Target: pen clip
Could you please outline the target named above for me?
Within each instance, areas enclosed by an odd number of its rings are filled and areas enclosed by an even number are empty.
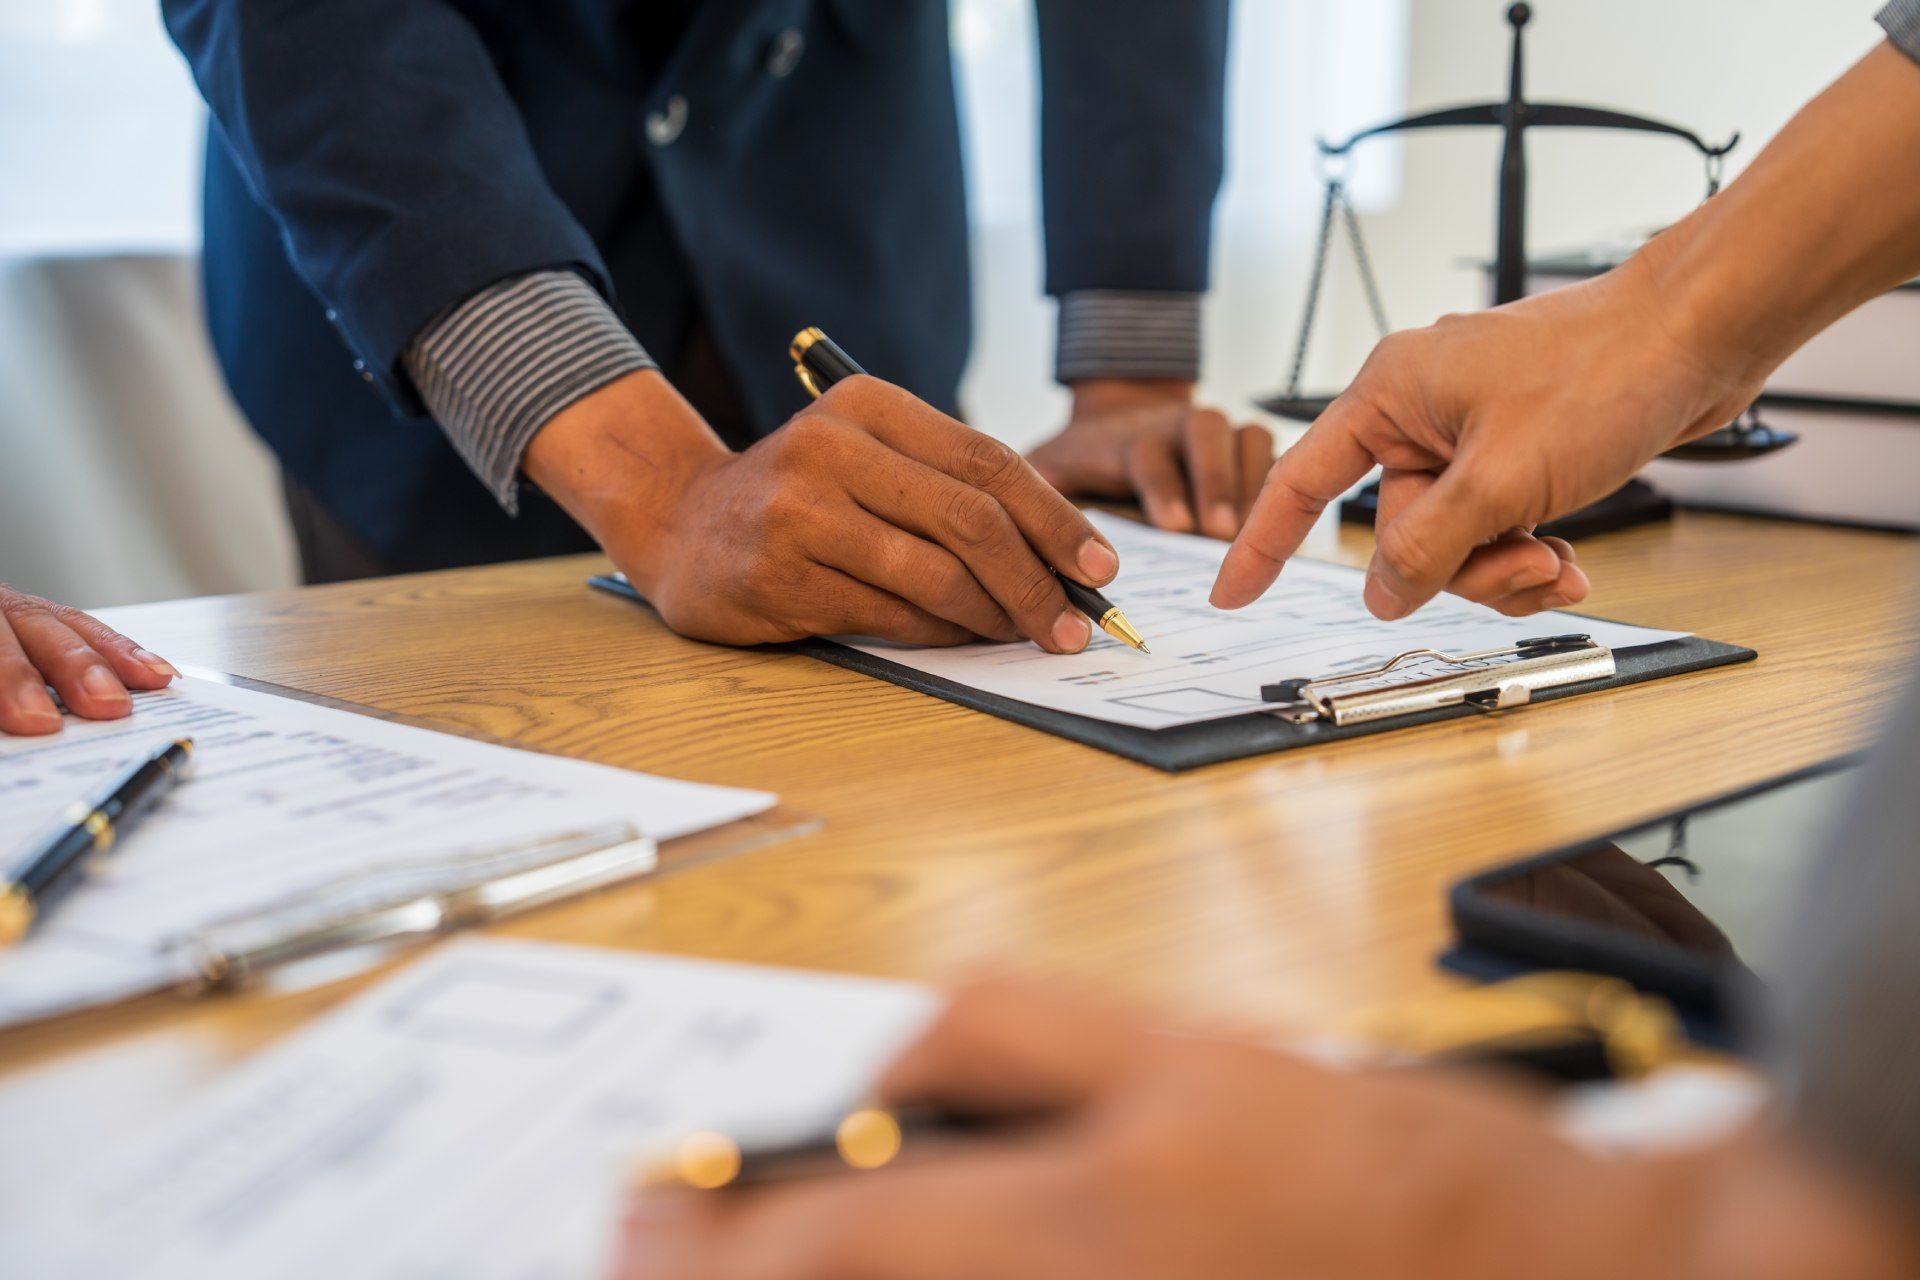
[[[811,398],[816,400],[822,397],[823,391],[818,385],[811,370],[804,363],[796,362],[794,366],[795,375],[809,394]]]

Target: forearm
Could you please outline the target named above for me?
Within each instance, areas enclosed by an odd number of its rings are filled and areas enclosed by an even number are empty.
[[[438,316],[409,343],[403,359],[426,404],[463,457],[506,509],[516,512],[522,476],[540,486],[604,546],[622,548],[624,566],[645,590],[656,576],[672,509],[693,478],[731,453],[669,383],[613,310],[578,272],[537,272],[497,283]]]
[[[1852,1280],[1895,1280],[1920,1274],[1920,1218],[1885,1187],[1861,1177],[1774,1128],[1762,1126],[1696,1156],[1648,1163],[1643,1196],[1667,1204],[1669,1219],[1678,1205],[1684,1216],[1677,1218],[1676,1280],[1709,1280],[1738,1275],[1749,1280],[1811,1280],[1844,1275]]]
[[[1679,339],[1712,363],[1716,372],[1736,380],[1767,373],[1806,341],[1856,306],[1920,273],[1920,66],[1889,42],[1876,49],[1801,112],[1726,191],[1652,243],[1638,261],[1659,294],[1672,300]]]
[[[1895,1280],[1920,1274],[1920,1236],[1913,1211],[1884,1188],[1814,1154],[1771,1124],[1762,1124],[1699,1151],[1660,1156],[1600,1156],[1542,1141],[1537,1121],[1518,1112],[1509,1099],[1468,1128],[1445,1122],[1450,1107],[1414,1108],[1401,1113],[1394,1178],[1376,1182],[1374,1214],[1381,1266],[1367,1274],[1422,1274],[1434,1280],[1501,1280],[1553,1274],[1575,1280],[1633,1276],[1641,1280],[1828,1280]],[[1353,1244],[1335,1231],[1325,1274],[1344,1274],[1333,1265]],[[1342,1222],[1335,1205],[1327,1205],[1328,1221]]]
[[[541,271],[508,279],[483,290],[432,320],[408,345],[402,359],[425,404],[465,460],[509,512],[516,512],[523,457],[536,433],[570,406],[624,375],[656,366],[621,320],[583,277],[573,271]]]
[[[520,466],[524,475],[560,504],[604,546],[619,546],[628,552],[623,566],[643,589],[659,567],[655,562],[675,500],[692,480],[733,455],[700,416],[657,370],[645,369],[625,375],[563,409],[534,434]]]

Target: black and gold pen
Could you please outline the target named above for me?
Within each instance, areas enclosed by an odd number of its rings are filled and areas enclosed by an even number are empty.
[[[785,1144],[755,1147],[714,1131],[695,1132],[680,1139],[669,1152],[642,1167],[637,1180],[640,1188],[675,1187],[710,1190],[759,1186],[794,1178],[853,1171],[869,1171],[889,1166],[911,1147],[1003,1132],[1036,1121],[1032,1116],[977,1116],[941,1110],[899,1112],[872,1105],[849,1112],[828,1131]]]
[[[0,880],[0,947],[18,943],[41,917],[79,880],[92,855],[109,853],[117,839],[184,778],[194,751],[193,741],[182,737],[133,764],[91,796],[63,813],[58,827],[30,849]]]
[[[812,397],[818,398],[839,381],[866,372],[818,327],[809,327],[795,337],[790,347],[797,377]],[[1054,573],[1073,607],[1083,613],[1102,630],[1140,652],[1150,652],[1144,639],[1119,608],[1106,599],[1100,592],[1077,582],[1056,570]]]

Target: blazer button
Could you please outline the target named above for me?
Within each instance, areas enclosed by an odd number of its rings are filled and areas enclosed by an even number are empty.
[[[664,148],[673,144],[683,133],[690,109],[685,97],[676,94],[661,108],[650,113],[645,120],[645,130],[648,141],[656,147]]]
[[[783,78],[791,74],[799,64],[805,49],[805,36],[799,29],[790,27],[779,32],[770,43],[765,64],[766,71],[772,77]]]

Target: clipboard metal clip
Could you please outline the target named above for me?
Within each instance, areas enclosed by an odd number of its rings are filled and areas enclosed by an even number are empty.
[[[484,849],[459,850],[442,859],[358,873],[267,906],[208,924],[168,941],[194,974],[188,993],[237,988],[270,971],[336,953],[383,949],[492,921],[648,874],[659,864],[656,844],[628,822],[611,822],[601,826]]]
[[[1613,678],[1616,670],[1613,652],[1582,633],[1525,640],[1511,646],[1462,654],[1449,654],[1431,649],[1412,650],[1372,669],[1319,678],[1286,680],[1261,688],[1262,701],[1275,704],[1270,713],[1297,725],[1324,722],[1337,726],[1355,725],[1459,706],[1494,712],[1528,704],[1543,691]]]

